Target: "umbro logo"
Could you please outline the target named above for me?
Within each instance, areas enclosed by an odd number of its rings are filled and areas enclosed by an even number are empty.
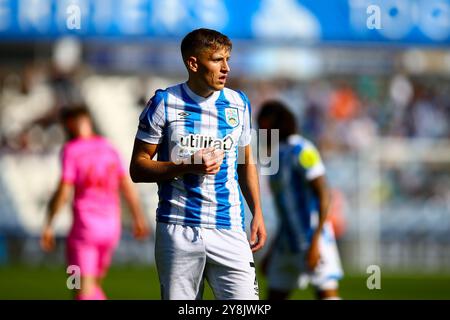
[[[180,118],[185,118],[189,116],[191,114],[187,112],[182,111],[184,112],[182,112],[178,113],[178,116],[182,117]]]

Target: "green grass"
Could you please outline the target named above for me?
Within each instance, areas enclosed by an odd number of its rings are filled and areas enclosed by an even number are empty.
[[[450,275],[410,275],[406,276],[396,275],[381,275],[381,290],[369,290],[366,286],[367,275],[355,275],[347,274],[341,282],[341,294],[344,299],[450,299]],[[72,293],[66,286],[67,275],[63,267],[54,267],[0,266],[0,299],[71,299]],[[110,299],[159,299],[159,285],[156,270],[153,266],[112,266],[104,284],[105,291]],[[313,299],[311,290],[300,291],[296,289],[291,299]],[[266,283],[263,277],[259,275],[259,280],[262,298],[266,297]],[[205,294],[205,299],[214,299],[211,291],[206,287]]]

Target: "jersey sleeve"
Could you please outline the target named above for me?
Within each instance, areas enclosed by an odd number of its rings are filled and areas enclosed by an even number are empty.
[[[70,152],[70,148],[66,145],[61,152],[62,168],[62,181],[66,183],[71,183],[72,185],[75,181],[76,175],[76,162],[74,158],[71,154]]]
[[[158,90],[155,94],[149,101],[146,107],[141,114],[139,118],[139,123],[136,138],[145,142],[152,144],[160,144],[162,140],[163,136],[163,129],[165,125],[165,121],[166,117],[165,112],[165,100],[164,96],[165,94],[162,90]]]
[[[317,149],[313,144],[307,143],[300,151],[297,156],[297,161],[299,166],[303,169],[306,174],[306,179],[310,181],[316,178],[325,174],[325,168],[320,155]]]
[[[245,108],[243,116],[243,127],[241,135],[239,139],[238,145],[241,147],[246,146],[251,143],[251,125],[252,127],[251,118],[251,105],[249,100],[247,96],[242,91],[238,91],[242,99],[245,104]]]

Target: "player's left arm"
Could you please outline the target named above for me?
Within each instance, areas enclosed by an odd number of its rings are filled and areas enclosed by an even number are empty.
[[[149,227],[147,222],[139,200],[138,194],[132,183],[130,178],[128,175],[124,175],[120,181],[120,188],[123,195],[130,209],[132,215],[133,223],[133,233],[135,238],[139,240],[145,239],[149,235],[150,231]]]
[[[307,258],[307,264],[310,269],[314,269],[317,265],[320,259],[319,244],[320,235],[323,229],[324,224],[326,220],[329,206],[330,202],[330,195],[326,180],[325,175],[322,175],[318,177],[313,179],[309,183],[313,191],[317,197],[319,205],[318,212],[319,210],[319,220],[318,225],[312,236],[310,248],[309,247]]]
[[[308,267],[312,270],[316,267],[319,262],[320,258],[319,241],[327,215],[330,199],[330,195],[326,181],[325,170],[321,157],[317,149],[311,144],[307,144],[300,152],[298,156],[298,164],[304,171],[310,187],[318,200],[318,209],[319,219],[318,224],[312,236],[310,246],[306,258]]]
[[[256,166],[252,159],[251,146],[249,144],[244,147],[240,147],[240,151],[244,153],[244,163],[238,165],[238,175],[239,179],[238,181],[243,194],[250,209],[253,216],[251,227],[251,234],[250,243],[252,251],[255,252],[261,249],[265,244],[267,236],[263,215],[261,207],[259,185],[259,181]]]

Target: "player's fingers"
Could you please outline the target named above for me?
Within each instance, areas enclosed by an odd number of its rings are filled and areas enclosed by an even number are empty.
[[[252,252],[255,252],[259,250],[263,247],[264,244],[261,242],[258,241],[252,246],[251,247]]]
[[[143,231],[139,231],[135,234],[135,238],[138,240],[144,240],[146,236],[144,232]]]
[[[224,158],[223,157],[221,158],[216,159],[216,164],[217,162],[220,166],[223,162]]]
[[[222,163],[224,159],[224,157],[222,156],[218,157],[215,157],[213,160],[217,163]]]
[[[218,168],[216,169],[211,173],[215,174],[219,173],[220,169],[220,167],[216,167]]]
[[[212,165],[207,167],[205,171],[206,171],[207,174],[217,173],[220,169],[221,164],[219,163],[215,163]]]
[[[53,237],[45,236],[43,236],[41,240],[41,248],[46,252],[47,252],[51,251],[54,247],[55,245]]]
[[[214,157],[215,155],[215,149],[213,147],[209,147],[209,148],[202,149],[202,156],[205,162],[210,159]]]
[[[147,237],[148,233],[148,227],[143,224],[137,224],[134,229],[134,234],[136,239],[141,240],[145,239]]]
[[[221,169],[220,168],[222,164],[222,161],[217,161],[219,162],[215,162],[211,167],[212,168],[215,170],[217,169]]]
[[[252,252],[255,252],[261,249],[265,244],[267,236],[265,232],[258,231],[256,232],[257,238],[257,242],[252,245]]]
[[[217,158],[217,157],[209,159],[206,163],[204,164],[208,166],[208,167],[222,164],[223,160],[223,158],[221,157]]]
[[[208,154],[216,150],[215,149],[214,147],[207,147],[209,148],[202,149],[204,154]]]
[[[257,229],[252,227],[251,230],[250,240],[250,244],[253,248],[254,245],[256,245],[257,237]]]
[[[204,156],[205,158],[210,159],[218,159],[223,158],[224,154],[224,151],[219,149],[214,149],[213,147],[213,150],[209,152],[206,152],[205,150]]]
[[[217,159],[223,159],[225,154],[224,151],[219,149],[220,150],[215,150],[214,153],[214,157]]]
[[[206,160],[205,165],[206,169],[212,168],[212,167],[216,166],[217,163],[218,162],[212,159],[207,161]]]
[[[260,234],[258,243],[260,244],[260,248],[264,247],[265,244],[267,239],[267,235],[265,234],[263,235],[261,235]]]
[[[251,251],[254,252],[255,252],[261,249],[263,247],[258,243],[257,243],[251,247]]]

